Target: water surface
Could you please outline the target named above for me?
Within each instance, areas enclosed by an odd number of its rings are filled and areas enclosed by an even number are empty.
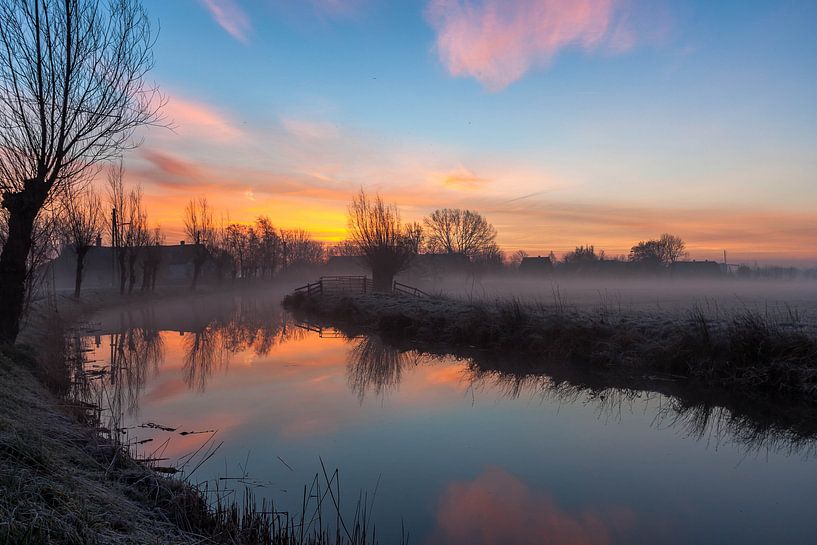
[[[101,371],[87,394],[123,417],[110,426],[126,428],[128,440],[139,443],[140,453],[178,463],[205,445],[185,468],[194,482],[218,480],[221,487],[252,485],[258,497],[274,498],[277,510],[300,511],[305,485],[313,480],[322,459],[329,470],[339,468],[345,511],[352,510],[360,489],[374,494],[374,518],[382,544],[398,540],[405,525],[412,543],[496,544],[733,543],[817,543],[817,468],[812,441],[777,429],[747,424],[725,410],[688,408],[671,396],[645,392],[585,388],[540,377],[520,378],[480,373],[472,361],[397,351],[375,338],[348,339],[326,330],[301,328],[270,296],[152,307],[107,314],[91,320],[87,369]],[[214,455],[195,468],[215,444],[221,444]]]

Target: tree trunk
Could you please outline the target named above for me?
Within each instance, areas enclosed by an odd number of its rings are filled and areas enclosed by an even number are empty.
[[[124,248],[120,248],[118,251],[118,260],[120,272],[120,295],[124,295],[127,277],[127,272],[125,267],[126,261],[126,254]]]
[[[377,292],[389,293],[393,290],[394,274],[389,268],[381,267],[372,267],[372,277],[373,289]]]
[[[129,258],[128,263],[129,278],[128,287],[128,292],[129,296],[132,293],[136,278],[135,265],[136,259],[136,255],[132,254]]]
[[[82,277],[84,266],[84,260],[90,248],[81,248],[79,249],[75,249],[76,255],[76,265],[75,282],[74,297],[78,299],[80,296],[81,291]]]
[[[27,272],[27,260],[32,244],[32,237],[35,219],[44,202],[47,191],[43,182],[38,183],[29,179],[21,192],[13,193],[7,192],[3,194],[2,206],[9,211],[8,222],[8,237],[0,255],[0,343],[14,343],[19,332],[20,322],[24,308]]]

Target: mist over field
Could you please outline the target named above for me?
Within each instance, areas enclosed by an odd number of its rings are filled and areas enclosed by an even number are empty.
[[[416,284],[432,293],[441,293],[458,299],[469,300],[518,299],[521,303],[551,306],[566,305],[583,310],[604,310],[608,312],[646,312],[682,316],[694,307],[700,307],[708,313],[750,311],[786,316],[790,313],[812,327],[817,324],[817,281],[812,279],[792,280],[739,280],[726,278],[718,279],[669,279],[545,278],[534,279],[504,275],[488,275],[477,277],[447,277],[431,281],[419,280]]]

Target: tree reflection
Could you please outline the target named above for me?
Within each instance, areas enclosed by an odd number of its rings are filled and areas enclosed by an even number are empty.
[[[123,326],[121,332],[110,334],[104,337],[108,342],[109,353],[107,361],[87,361],[85,355],[93,351],[90,347],[90,339],[77,336],[72,343],[76,351],[76,364],[74,369],[72,398],[82,402],[99,408],[99,418],[111,433],[111,437],[118,439],[117,431],[120,427],[122,417],[126,414],[132,415],[138,413],[140,396],[150,375],[156,372],[160,363],[164,357],[164,343],[160,332],[153,324],[153,316],[151,312],[145,311],[141,313],[139,326],[126,326],[131,321],[126,313],[120,314],[120,322]],[[102,343],[103,336],[98,336],[99,347]]]
[[[403,352],[382,342],[378,336],[366,336],[356,340],[348,356],[347,373],[347,380],[350,388],[357,396],[362,404],[367,392],[371,393],[378,397],[383,396],[397,389],[402,378],[403,368],[407,365],[418,365],[420,356],[415,352]]]
[[[222,368],[227,364],[229,356],[225,347],[225,337],[220,331],[211,327],[206,327],[200,331],[185,335],[185,356],[182,370],[185,383],[189,388],[204,392],[206,388],[207,381],[214,371]]]
[[[622,376],[617,377],[586,373],[575,365],[553,366],[550,373],[503,372],[496,369],[512,367],[479,355],[461,360],[467,362],[462,381],[473,389],[484,389],[512,399],[527,396],[564,404],[581,404],[593,407],[599,419],[609,422],[621,421],[627,414],[642,413],[652,415],[654,427],[674,429],[696,440],[705,440],[717,446],[730,443],[739,445],[748,452],[768,451],[813,455],[817,446],[817,412],[814,407],[793,407],[773,401],[763,403],[757,400],[751,404],[701,391],[671,380],[655,381]],[[382,397],[398,390],[407,367],[425,363],[432,365],[449,365],[453,356],[442,353],[421,352],[415,349],[402,349],[375,336],[366,336],[354,340],[347,360],[347,381],[350,389],[362,403],[367,395]]]
[[[215,371],[226,368],[233,354],[250,351],[259,356],[264,356],[281,344],[302,339],[307,332],[297,326],[277,302],[273,304],[244,299],[240,299],[229,314],[211,321],[203,327],[186,335],[183,371],[184,380],[189,388],[204,392],[208,380]]]
[[[747,453],[767,451],[794,454],[814,455],[817,444],[817,416],[813,407],[798,406],[794,407],[756,400],[751,404],[698,391],[688,386],[667,382],[663,386],[654,384],[637,388],[620,386],[598,376],[557,370],[552,375],[517,373],[504,373],[483,368],[473,359],[468,367],[473,388],[483,387],[499,391],[508,398],[516,398],[525,395],[566,404],[580,403],[594,408],[598,417],[606,422],[622,421],[626,414],[643,413],[652,415],[654,426],[663,429],[674,429],[695,440],[704,440],[716,446],[732,443],[741,446]]]

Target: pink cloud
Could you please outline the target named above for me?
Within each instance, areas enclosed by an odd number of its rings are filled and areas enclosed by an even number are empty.
[[[492,182],[491,180],[481,177],[464,167],[461,166],[453,170],[435,175],[435,177],[444,187],[457,190],[466,190],[475,191],[483,189]]]
[[[250,20],[246,13],[244,12],[235,0],[200,0],[201,4],[207,9],[218,24],[232,36],[245,44],[249,42],[249,34],[252,28]]]
[[[235,140],[243,137],[243,131],[237,127],[225,116],[216,109],[209,105],[170,95],[164,109],[163,113],[179,134],[186,137],[192,137],[218,141]]]
[[[201,171],[196,165],[190,162],[163,151],[147,148],[140,150],[143,157],[158,170],[166,175],[175,179],[179,178],[191,180],[199,176]]]
[[[604,46],[612,52],[620,52],[634,46],[635,38],[617,15],[619,0],[573,0],[566,2],[559,0],[431,0],[426,11],[427,18],[437,33],[436,47],[440,59],[453,76],[473,76],[491,91],[500,90],[521,77],[534,66],[546,65],[564,48],[579,47],[589,51]]]

